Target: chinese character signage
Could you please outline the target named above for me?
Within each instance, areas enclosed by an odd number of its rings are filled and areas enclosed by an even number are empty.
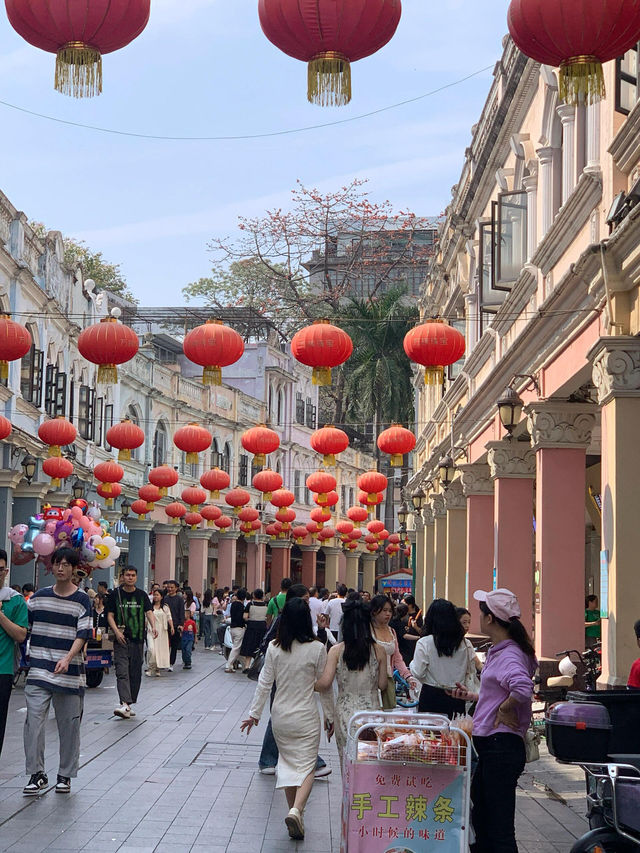
[[[412,593],[413,581],[413,577],[412,573],[402,571],[396,572],[380,577],[378,581],[381,592],[388,594],[397,594],[402,595],[406,593]]]
[[[465,786],[465,771],[462,767],[385,763],[356,763],[345,760],[345,793],[343,805],[343,838],[342,853],[423,853],[428,850],[443,853],[460,853],[467,850],[467,804]]]

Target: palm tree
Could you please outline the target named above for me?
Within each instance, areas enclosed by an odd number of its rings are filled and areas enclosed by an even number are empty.
[[[391,288],[378,299],[351,299],[340,319],[340,324],[351,336],[354,346],[353,354],[344,367],[344,421],[355,423],[373,423],[376,432],[386,425],[397,422],[407,424],[414,421],[414,408],[412,382],[412,366],[403,349],[403,341],[406,334],[415,324],[419,317],[418,308],[406,301],[406,288]]]

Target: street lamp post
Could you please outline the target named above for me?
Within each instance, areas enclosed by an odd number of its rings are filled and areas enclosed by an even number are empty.
[[[30,485],[36,473],[37,465],[37,460],[30,454],[26,454],[21,463],[25,479]]]
[[[126,498],[122,501],[120,509],[122,519],[125,520],[129,517],[131,505]]]
[[[510,385],[503,393],[497,402],[497,406],[500,419],[502,425],[508,434],[507,436],[508,440],[512,440],[513,436],[513,432],[521,419],[524,405],[523,401],[515,390]]]
[[[451,455],[448,454],[441,458],[438,464],[440,482],[444,489],[448,488],[454,478],[456,469],[454,461]]]

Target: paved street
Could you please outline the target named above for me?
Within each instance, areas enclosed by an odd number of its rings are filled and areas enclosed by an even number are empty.
[[[90,850],[96,853],[185,853],[190,850],[211,853],[275,853],[297,849],[317,853],[336,853],[339,849],[341,787],[336,746],[323,744],[321,754],[334,769],[330,778],[316,781],[305,817],[308,838],[303,842],[289,841],[284,825],[285,807],[284,794],[274,791],[274,780],[257,772],[257,759],[264,726],[245,737],[239,733],[239,723],[248,708],[254,687],[244,676],[223,674],[222,659],[217,653],[197,651],[192,672],[183,672],[179,666],[170,677],[144,679],[136,717],[126,722],[110,715],[116,700],[114,674],[110,674],[99,688],[86,692],[80,771],[70,798],[51,791],[39,799],[25,799],[20,791],[25,783],[22,732],[25,711],[22,688],[14,691],[0,770],[0,852],[25,853]],[[517,829],[521,853],[567,853],[574,839],[585,830],[581,776],[574,769],[561,767],[547,757],[526,770],[519,789]],[[55,781],[57,744],[54,718],[50,718],[47,739],[47,772]]]

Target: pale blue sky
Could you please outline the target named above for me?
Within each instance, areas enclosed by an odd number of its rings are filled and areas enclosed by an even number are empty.
[[[490,84],[491,72],[486,73],[430,98],[348,124],[268,139],[216,142],[155,141],[110,135],[52,123],[0,106],[0,187],[26,215],[72,236],[82,238],[111,261],[120,263],[132,289],[146,306],[181,303],[181,286],[209,272],[206,243],[212,235],[234,234],[237,214],[255,215],[272,206],[286,206],[296,179],[328,191],[356,175],[369,178],[371,196],[423,215],[437,215],[449,202],[451,186],[458,180],[472,125],[477,121]],[[142,36],[126,49],[104,58],[104,95],[90,101],[73,100],[53,92],[54,58],[24,43],[0,12],[0,100],[59,118],[133,132],[179,136],[239,135],[288,129],[359,115],[430,91],[494,63],[501,54],[501,40],[506,30],[506,0],[403,0],[403,18],[393,41],[376,55],[353,65],[353,103],[341,109],[322,109],[306,103],[306,66],[282,54],[262,36],[257,17],[257,0],[152,0],[151,21]]]

